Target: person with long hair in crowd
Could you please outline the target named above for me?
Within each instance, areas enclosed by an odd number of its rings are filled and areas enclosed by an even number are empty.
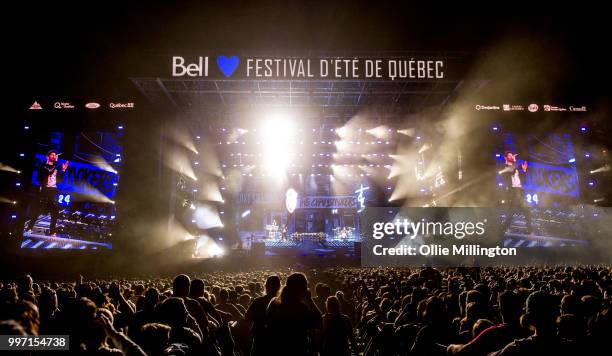
[[[268,337],[274,337],[273,345],[268,349],[269,355],[310,355],[314,348],[310,332],[314,329],[322,328],[322,318],[321,313],[313,301],[310,291],[307,287],[308,283],[305,275],[301,273],[293,273],[287,279],[281,291],[280,296],[271,300],[268,306],[266,314],[266,321]]]

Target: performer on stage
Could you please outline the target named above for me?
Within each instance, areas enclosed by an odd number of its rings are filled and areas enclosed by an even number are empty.
[[[505,233],[510,226],[512,222],[514,214],[520,212],[524,215],[526,223],[527,234],[532,234],[531,217],[531,213],[528,207],[525,207],[523,195],[523,185],[526,180],[526,174],[528,166],[527,162],[525,160],[519,167],[515,157],[519,155],[507,150],[504,154],[505,162],[506,167],[498,173],[504,178],[505,185],[506,187],[505,202],[508,207],[506,220],[502,223],[502,232]]]
[[[282,226],[281,233],[281,240],[283,241],[287,241],[287,235],[288,229],[287,231],[287,226],[283,224]]]
[[[47,160],[38,167],[38,178],[40,185],[38,195],[38,203],[36,200],[30,210],[30,214],[25,226],[26,231],[30,233],[38,217],[42,213],[50,213],[50,225],[49,234],[52,236],[57,236],[56,231],[56,227],[59,210],[57,199],[57,177],[58,173],[63,174],[67,169],[69,162],[65,161],[58,169],[58,153],[54,150],[50,150],[47,154]]]

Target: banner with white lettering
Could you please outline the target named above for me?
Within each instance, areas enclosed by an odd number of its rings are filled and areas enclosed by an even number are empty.
[[[325,208],[330,209],[357,208],[357,200],[355,196],[307,196],[299,198],[298,209],[310,209]]]
[[[437,57],[393,57],[389,58],[359,57],[308,57],[250,56],[227,54],[221,55],[193,55],[189,56],[175,55],[168,60],[169,71],[162,75],[175,78],[194,79],[227,79],[250,80],[382,80],[387,81],[404,80],[427,81],[452,80],[457,78],[458,65],[453,65],[448,62],[456,63],[458,59],[453,59]]]
[[[527,171],[527,175],[526,183],[524,187],[527,190],[552,194],[556,194],[570,196],[578,198],[579,194],[578,176],[575,167],[571,166],[557,166],[534,162],[529,162],[529,168]]]
[[[116,173],[104,170],[95,165],[71,161],[65,173],[57,175],[57,188],[64,192],[75,193],[92,196],[105,196],[106,198],[113,199],[117,190],[118,175]],[[46,157],[41,154],[36,154],[35,167],[39,167],[46,161]],[[33,185],[40,185],[38,174],[38,169],[35,169],[32,178]],[[65,161],[59,161],[58,165],[62,164]]]

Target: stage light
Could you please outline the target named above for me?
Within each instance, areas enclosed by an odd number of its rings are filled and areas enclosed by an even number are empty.
[[[18,188],[19,186],[20,188],[21,184],[20,182],[16,182],[15,184]]]
[[[16,203],[16,201],[13,201],[4,197],[0,197],[0,203],[12,204],[15,205]]]
[[[426,144],[424,145],[419,149],[418,153],[420,154],[428,150],[431,146],[432,145]]]
[[[605,165],[601,167],[594,170],[591,170],[590,173],[593,174],[602,172],[606,172],[610,170],[610,166],[609,165]]]
[[[223,249],[222,249],[216,244],[211,244],[213,245],[209,246],[207,251],[210,257],[222,256],[224,253]]]
[[[25,157],[25,154],[24,153],[20,153],[19,156],[20,157]]]
[[[117,128],[119,130],[123,130],[124,128],[124,126],[122,125],[118,125]]]
[[[198,205],[193,214],[193,219],[199,229],[208,229],[218,227],[222,227],[223,225],[219,216],[215,208],[208,205]]]
[[[596,184],[592,181],[589,181],[588,184],[588,185],[592,187]]]
[[[344,138],[348,133],[348,129],[345,127],[341,127],[335,130],[335,131],[340,138]]]
[[[291,157],[294,152],[294,148],[292,144],[292,140],[295,135],[295,128],[291,122],[291,118],[278,114],[269,117],[264,123],[261,132],[262,141],[265,145],[264,154],[264,167],[273,175],[280,177],[284,176],[286,169],[291,161]]]
[[[413,136],[415,132],[416,131],[412,128],[408,129],[397,130],[397,134],[398,133],[408,136]]]
[[[197,140],[201,139],[201,135],[200,137],[199,135],[195,137]]]
[[[575,161],[575,158],[571,158],[567,161],[570,163],[575,163],[576,159]]]
[[[241,214],[241,217],[244,218],[250,215],[251,211],[250,209],[245,211]]]
[[[583,126],[580,127],[580,132],[584,133],[587,132],[587,127]]]
[[[17,173],[20,171],[10,166],[0,163],[0,171],[3,171],[15,173],[19,174]]]
[[[366,132],[376,137],[377,138],[383,138],[388,134],[388,130],[386,126],[382,125],[368,130]]]
[[[24,130],[29,130],[30,128],[30,126],[26,125],[25,127],[24,125]]]

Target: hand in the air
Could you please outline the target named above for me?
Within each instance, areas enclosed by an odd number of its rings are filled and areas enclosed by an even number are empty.
[[[97,318],[98,322],[102,325],[105,331],[108,336],[113,336],[113,335],[118,333],[116,329],[114,327],[111,321],[106,315],[102,314],[101,314],[97,316]]]
[[[62,171],[65,171],[67,168],[69,164],[69,161],[65,161],[61,166],[62,167]]]
[[[526,171],[528,166],[528,165],[527,161],[524,161],[521,166],[522,166],[523,171]]]

